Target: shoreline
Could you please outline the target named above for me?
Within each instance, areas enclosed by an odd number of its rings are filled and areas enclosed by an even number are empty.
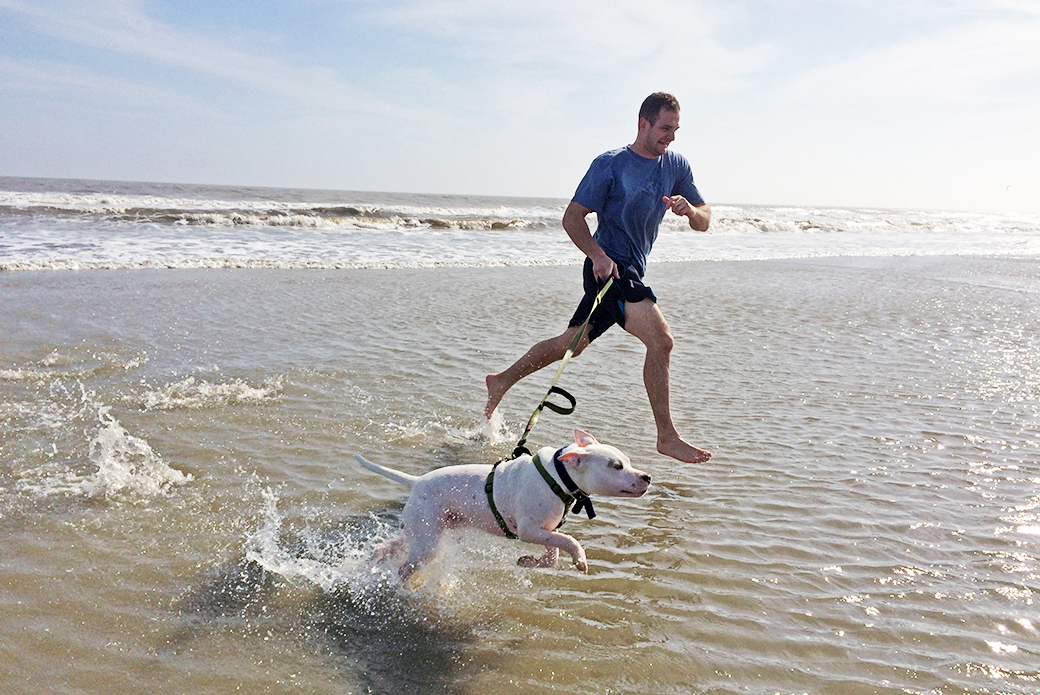
[[[226,258],[199,258],[176,263],[158,261],[146,261],[127,263],[100,261],[95,262],[60,259],[37,263],[0,263],[0,275],[8,274],[128,271],[272,270],[299,271],[338,271],[467,269],[491,271],[504,268],[547,268],[580,266],[583,260],[537,260],[495,261],[484,263],[461,261],[395,263],[391,262],[348,262],[245,260]],[[975,259],[991,261],[1029,261],[1040,262],[1040,258],[1028,253],[1017,255],[1002,253],[985,254],[973,253],[912,253],[896,254],[880,252],[879,253],[817,254],[796,254],[759,258],[679,258],[651,259],[648,265],[647,276],[657,266],[681,264],[789,262],[805,262],[835,260],[852,262],[858,259],[884,260],[935,259]]]

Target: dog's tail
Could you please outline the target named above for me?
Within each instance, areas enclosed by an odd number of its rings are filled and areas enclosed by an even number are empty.
[[[394,481],[412,487],[419,477],[415,476],[382,466],[366,459],[357,453],[355,457],[362,466],[372,471],[380,474]]]

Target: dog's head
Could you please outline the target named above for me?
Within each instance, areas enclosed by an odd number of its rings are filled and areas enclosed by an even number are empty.
[[[632,497],[642,496],[648,488],[651,480],[649,475],[632,467],[629,457],[613,446],[601,444],[591,435],[581,430],[575,430],[575,443],[568,445],[559,456],[576,485],[589,496]]]

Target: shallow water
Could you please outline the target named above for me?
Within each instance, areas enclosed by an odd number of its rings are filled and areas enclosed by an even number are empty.
[[[405,490],[352,464],[354,451],[413,473],[455,463],[491,463],[509,450],[552,376],[547,370],[519,384],[504,400],[500,427],[483,423],[483,378],[565,323],[581,290],[576,266],[365,270],[121,270],[0,273],[0,692],[346,692],[859,693],[1032,693],[1040,689],[1037,593],[1040,589],[1040,264],[1036,260],[931,257],[655,264],[649,277],[678,341],[673,363],[674,410],[681,432],[716,455],[700,467],[677,464],[654,453],[653,427],[640,376],[642,347],[614,330],[568,366],[560,383],[579,398],[575,416],[542,415],[531,443],[561,445],[577,425],[624,449],[655,481],[641,500],[598,500],[595,521],[570,516],[566,529],[587,548],[591,571],[519,569],[524,544],[466,532],[452,538],[420,588],[409,592],[370,551],[395,531]]]

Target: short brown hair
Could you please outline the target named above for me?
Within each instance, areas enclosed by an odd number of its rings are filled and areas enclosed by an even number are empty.
[[[653,126],[656,122],[662,109],[666,109],[673,112],[678,113],[680,109],[678,101],[673,95],[662,92],[657,92],[648,96],[643,102],[639,111],[639,119],[645,119]]]

